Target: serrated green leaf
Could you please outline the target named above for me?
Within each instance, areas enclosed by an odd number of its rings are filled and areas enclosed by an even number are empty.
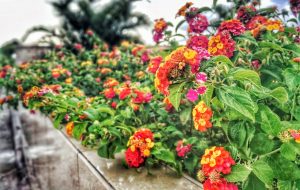
[[[245,166],[240,164],[235,164],[237,165],[232,166],[230,174],[229,174],[224,177],[228,180],[226,181],[233,182],[242,182],[246,180],[251,172],[251,170]]]
[[[268,48],[280,51],[283,51],[283,48],[280,46],[274,43],[270,42],[262,41],[264,42],[259,42],[259,46],[262,48]]]
[[[269,164],[272,168],[276,179],[283,180],[295,180],[300,179],[300,171],[299,166],[298,166],[293,162],[288,160],[281,155],[280,154],[275,156],[270,157]]]
[[[184,81],[183,83],[171,85],[170,88],[170,92],[169,97],[168,95],[169,100],[175,109],[178,111],[178,109],[180,104],[182,93],[183,88],[186,83]]]
[[[296,158],[296,153],[294,149],[295,148],[292,144],[288,143],[283,143],[280,148],[280,152],[282,156],[289,160],[294,161]]]
[[[287,102],[288,100],[288,94],[285,88],[281,87],[278,87],[270,91],[270,96],[277,100],[279,103],[283,103],[282,104]]]
[[[272,151],[274,147],[274,142],[268,138],[268,135],[264,133],[258,133],[256,134],[255,134],[250,144],[251,151],[256,154],[261,155],[268,153]]]
[[[230,59],[226,56],[221,55],[219,56],[214,57],[208,61],[211,62],[216,63],[220,62],[225,64],[229,66],[233,66],[234,65]]]
[[[184,125],[191,119],[191,112],[192,108],[190,107],[186,107],[188,108],[183,109],[182,113],[181,111],[179,116],[180,118],[180,120],[183,126]]]
[[[95,109],[88,109],[83,112],[87,117],[88,118],[93,121],[100,119],[99,118],[98,111]]]
[[[290,51],[294,53],[299,56],[300,54],[300,47],[298,45],[294,44],[290,44],[283,46],[283,49]]]
[[[176,165],[175,156],[173,152],[169,150],[162,147],[157,147],[155,146],[151,152],[151,154],[159,160],[163,161],[170,164],[173,164],[174,167]]]
[[[243,190],[266,190],[266,188],[263,182],[256,177],[254,173],[251,173],[243,188]]]
[[[292,190],[292,182],[290,181],[286,181],[278,180],[277,184],[278,190]]]
[[[298,72],[297,74],[297,71],[291,68],[287,68],[289,69],[285,69],[283,73],[285,80],[286,83],[290,90],[294,90],[296,88],[300,85],[300,76]]]
[[[245,117],[251,120],[251,121],[255,121],[255,116],[254,116],[257,111],[257,104],[252,100],[250,96],[246,91],[239,88],[238,87],[228,86],[228,87],[221,89],[219,89],[217,95],[221,102],[223,103],[232,109],[236,110],[238,112]]]
[[[274,176],[272,168],[266,162],[262,160],[257,160],[259,161],[254,162],[252,166],[253,169],[253,173],[263,182],[268,186],[266,187],[271,187],[272,185]]]
[[[282,129],[281,122],[279,116],[274,113],[269,107],[261,104],[260,106],[259,104],[259,110],[257,114],[257,120],[260,124],[263,131],[270,135],[277,136],[281,130]]]
[[[65,114],[60,114],[56,115],[56,117],[54,119],[53,124],[55,128],[59,128],[61,123],[64,118]]]
[[[206,105],[210,106],[210,104],[214,90],[214,87],[213,86],[208,84],[207,86],[206,84],[206,89],[207,87],[205,94],[201,96],[201,98],[205,103]]]
[[[231,75],[233,78],[234,79],[242,82],[247,81],[258,86],[261,86],[261,83],[260,78],[257,72],[256,72],[252,70],[243,69],[239,69],[231,73]]]
[[[199,157],[195,155],[192,154],[190,155],[185,159],[184,158],[184,163],[183,161],[185,169],[187,170],[189,174],[192,174],[195,170],[199,161]]]
[[[86,128],[88,123],[80,123],[76,124],[76,122],[74,125],[73,134],[72,134],[75,139],[79,140],[84,132],[86,131]]]

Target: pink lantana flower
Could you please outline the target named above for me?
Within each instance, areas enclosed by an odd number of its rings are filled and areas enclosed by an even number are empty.
[[[207,90],[206,86],[201,86],[197,89],[197,93],[201,95],[205,94],[206,90]]]
[[[189,101],[194,102],[197,100],[198,100],[198,92],[197,91],[193,89],[189,89],[187,94],[186,95],[186,96]]]
[[[196,81],[201,84],[206,82],[207,80],[207,74],[203,72],[200,72],[196,74]]]

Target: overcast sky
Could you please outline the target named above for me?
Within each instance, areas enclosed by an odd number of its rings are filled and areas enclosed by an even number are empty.
[[[47,0],[0,0],[0,23],[1,27],[0,34],[0,44],[1,44],[13,38],[21,38],[26,30],[33,26],[42,25],[55,27],[59,24],[59,20],[56,16],[52,8],[49,4]],[[151,0],[150,3],[146,1],[138,2],[134,4],[135,10],[142,12],[148,15],[151,21],[155,20],[157,18],[164,18],[168,21],[175,22],[175,15],[179,7],[183,5],[186,2],[194,2],[195,6],[201,7],[202,6],[210,6],[214,0]],[[276,3],[278,7],[288,7],[288,0],[262,0],[263,6],[267,6]],[[138,31],[146,43],[152,43],[151,28],[145,29],[139,29]],[[41,34],[37,34],[31,36],[26,43],[31,43],[38,39]],[[222,3],[226,2],[226,0],[218,0],[218,2]],[[102,0],[100,1],[104,3],[110,0]]]

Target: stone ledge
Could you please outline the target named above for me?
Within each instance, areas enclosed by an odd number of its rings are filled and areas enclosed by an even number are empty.
[[[127,169],[122,166],[122,161],[120,158],[112,159],[108,159],[100,158],[95,150],[90,150],[85,148],[81,146],[79,142],[66,136],[63,132],[59,132],[69,145],[71,145],[78,156],[82,163],[79,163],[79,167],[82,167],[81,164],[84,164],[99,181],[95,182],[103,184],[103,189],[138,190],[149,190],[156,189],[165,190],[169,189],[176,190],[181,190],[185,189],[196,190],[202,189],[202,185],[198,182],[185,174],[183,177],[178,177],[175,172],[171,169],[165,166],[161,166],[160,168],[154,168],[150,170],[153,175],[149,175],[145,168],[138,171],[134,169]],[[95,184],[88,184],[91,186],[95,186]]]

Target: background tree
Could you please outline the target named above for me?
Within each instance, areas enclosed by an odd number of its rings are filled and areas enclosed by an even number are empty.
[[[57,30],[51,30],[46,27],[34,27],[28,31],[23,39],[24,41],[32,32],[43,31],[50,35],[58,37],[63,40],[66,45],[70,45],[76,43],[81,43],[87,48],[91,48],[93,44],[90,44],[86,37],[86,31],[91,30],[104,41],[111,45],[115,45],[124,40],[140,41],[139,37],[128,33],[128,32],[141,26],[147,26],[149,23],[148,17],[144,14],[136,12],[133,12],[133,3],[141,0],[113,0],[106,4],[100,7],[95,7],[95,0],[57,0],[50,2],[53,7],[62,21],[61,28]],[[75,10],[72,6],[77,8]]]

